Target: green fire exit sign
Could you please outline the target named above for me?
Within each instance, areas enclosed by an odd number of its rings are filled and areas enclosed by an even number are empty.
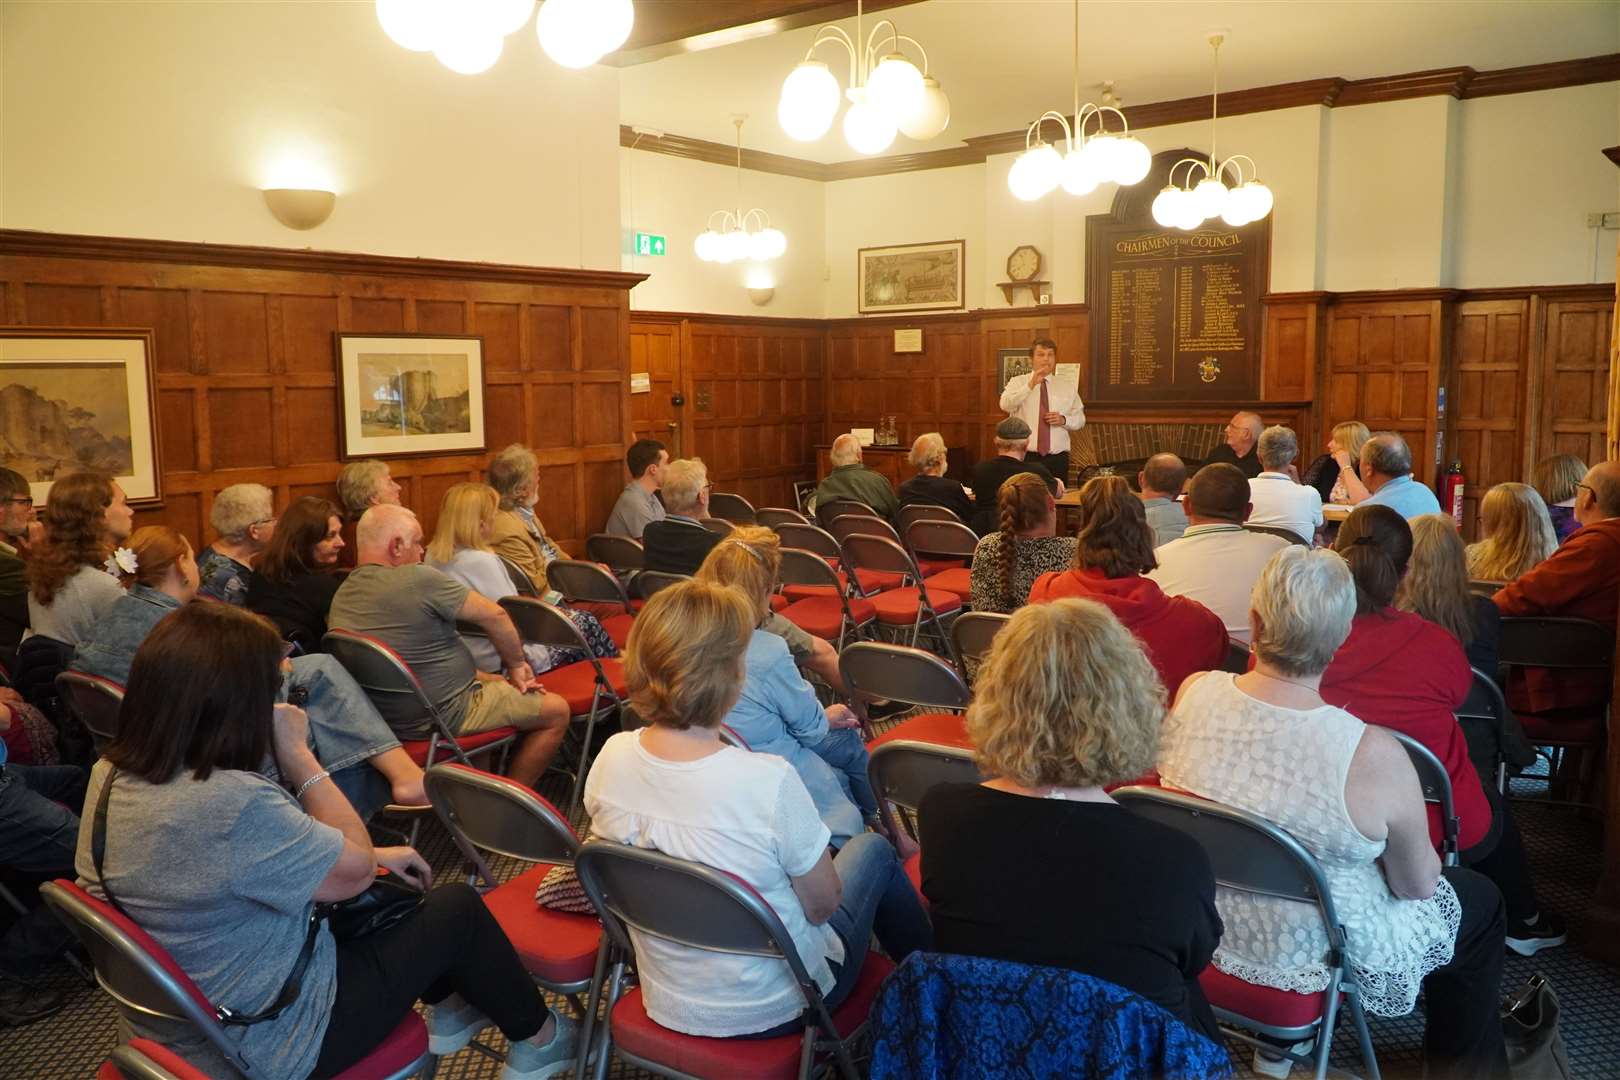
[[[638,255],[649,256],[663,256],[666,252],[666,240],[664,236],[638,232],[635,235],[635,250]]]

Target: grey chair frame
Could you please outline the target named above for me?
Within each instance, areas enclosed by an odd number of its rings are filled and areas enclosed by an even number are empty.
[[[850,535],[858,534],[882,536],[899,543],[902,537],[888,521],[875,514],[843,514],[833,519],[827,530],[840,544]]]
[[[842,538],[840,546],[844,554],[843,562],[846,567],[846,577],[853,580],[858,569],[902,575],[902,588],[907,580],[913,582],[918,594],[918,606],[907,644],[916,647],[925,626],[932,625],[932,632],[942,652],[950,652],[950,642],[945,623],[947,618],[960,613],[960,606],[942,616],[931,601],[927,588],[913,555],[895,540],[882,536],[856,532]]]
[[[897,806],[908,813],[905,828],[915,838],[909,817],[914,817],[927,791],[942,783],[978,783],[986,778],[978,766],[970,749],[913,740],[897,739],[881,743],[871,751],[868,767],[868,779],[877,798],[884,825],[890,836],[899,836],[898,823],[892,809]]]
[[[579,880],[602,919],[605,935],[611,939],[612,951],[595,1067],[596,1080],[606,1076],[612,1041],[612,1012],[623,990],[626,972],[635,955],[630,930],[689,947],[727,954],[763,957],[784,961],[805,998],[807,1015],[800,1056],[799,1079],[808,1080],[817,1052],[831,1052],[842,1080],[859,1080],[850,1049],[866,1028],[864,1023],[846,1035],[840,1035],[825,1000],[777,914],[759,894],[741,880],[704,865],[594,838],[581,848],[575,864]],[[685,1079],[689,1074],[619,1049],[616,1053],[627,1062],[660,1075]]]
[[[58,697],[62,705],[90,734],[94,750],[99,755],[118,734],[120,713],[125,689],[113,680],[83,672],[69,669],[57,674],[55,681]]]
[[[622,606],[626,614],[634,614],[634,609],[624,585],[611,573],[595,562],[570,559],[549,561],[546,568],[548,583],[569,603],[583,602],[617,604]]]
[[[714,491],[709,494],[709,512],[712,517],[722,518],[736,525],[755,525],[757,521],[757,512],[750,502],[740,494]]]
[[[690,575],[677,574],[660,571],[650,571],[644,570],[636,575],[636,589],[640,598],[644,600],[649,599],[662,589],[692,579]]]
[[[644,548],[641,541],[631,537],[599,532],[588,537],[586,541],[586,552],[589,560],[608,565],[616,574],[642,570],[645,562]]]
[[[796,509],[777,507],[762,507],[755,511],[756,524],[774,529],[780,524],[797,524],[808,525],[812,523],[808,517]]]
[[[931,520],[949,522],[962,523],[960,518],[950,508],[936,504],[914,503],[901,506],[896,516],[897,527],[903,534],[915,521]]]
[[[1493,778],[1499,794],[1507,794],[1508,761],[1501,749],[1511,742],[1527,742],[1527,738],[1507,703],[1501,689],[1490,675],[1472,667],[1473,684],[1468,696],[1455,712],[1456,720],[1467,730],[1470,721],[1485,721],[1493,726],[1499,750],[1493,767]]]
[[[1501,619],[1498,658],[1503,668],[1528,667],[1555,669],[1606,670],[1612,674],[1615,652],[1615,635],[1600,624],[1584,619],[1544,616],[1505,616]],[[1564,767],[1566,749],[1586,750],[1594,746],[1589,742],[1540,738],[1532,741],[1539,746],[1551,747],[1549,787],[1560,777]],[[1583,777],[1576,780],[1576,798],[1568,801],[1576,805],[1586,805]]]
[[[842,610],[842,618],[835,648],[842,651],[852,631],[858,638],[875,620],[875,615],[862,622],[857,621],[850,606],[846,587],[840,583],[838,574],[817,552],[782,546],[778,580],[780,584],[830,588],[838,599]]]
[[[1214,1010],[1227,1035],[1313,1068],[1316,1080],[1325,1078],[1342,994],[1353,1022],[1363,1063],[1371,1080],[1379,1080],[1380,1075],[1353,968],[1349,960],[1346,930],[1339,918],[1324,871],[1313,855],[1295,837],[1258,815],[1198,797],[1161,788],[1134,785],[1112,791],[1112,797],[1139,815],[1173,828],[1198,842],[1209,857],[1217,883],[1235,890],[1313,905],[1321,916],[1328,941],[1327,965],[1331,968],[1323,1015],[1314,1023],[1294,1028],[1276,1028],[1215,1006]],[[1308,1058],[1252,1037],[1251,1030],[1292,1044],[1315,1036],[1316,1045]]]
[[[1484,579],[1471,579],[1468,583],[1469,589],[1472,593],[1489,598],[1494,596],[1496,592],[1507,585],[1508,581],[1503,581]]]
[[[702,519],[701,523],[706,529],[723,537],[728,536],[735,530],[736,526],[728,520],[721,517],[710,516]]]
[[[839,658],[840,675],[852,694],[868,700],[885,699],[942,711],[961,713],[970,702],[971,695],[957,668],[933,653],[917,648],[885,642],[856,642],[843,649]]]
[[[971,567],[979,538],[967,525],[955,520],[950,521],[925,519],[912,522],[902,527],[905,545],[916,560],[959,560],[967,567]]]
[[[1244,522],[1242,527],[1251,532],[1274,536],[1308,548],[1312,546],[1311,541],[1307,540],[1292,530],[1284,527]]]
[[[1441,854],[1443,865],[1448,866],[1459,866],[1459,842],[1460,824],[1456,813],[1453,786],[1444,765],[1432,751],[1412,737],[1394,729],[1384,728],[1402,746],[1416,771],[1425,803],[1437,805],[1440,809],[1442,832]]]
[[[533,581],[525,571],[515,563],[504,556],[496,555],[518,595],[535,597],[539,596],[539,592],[535,586]]]
[[[132,1045],[125,1043],[114,1049],[109,1058],[120,1076],[128,1080],[181,1080],[178,1076]]]
[[[969,662],[982,662],[987,656],[992,646],[994,638],[1010,621],[1010,615],[997,612],[979,611],[970,611],[959,614],[952,624],[951,631],[952,652],[966,683]]]
[[[855,499],[835,498],[823,505],[818,502],[815,515],[817,524],[827,527],[838,517],[846,514],[863,515],[874,515],[877,511],[872,507]]]

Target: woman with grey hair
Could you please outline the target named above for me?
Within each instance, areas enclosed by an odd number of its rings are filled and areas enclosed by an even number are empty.
[[[1366,1011],[1383,1017],[1411,1012],[1421,987],[1426,996],[1425,1072],[1431,1075],[1506,1076],[1506,1059],[1498,1010],[1505,927],[1502,898],[1490,880],[1469,870],[1442,867],[1430,838],[1421,786],[1403,747],[1387,732],[1325,702],[1318,691],[1323,673],[1350,632],[1358,601],[1350,569],[1337,553],[1291,546],[1274,555],[1251,593],[1252,669],[1249,673],[1205,672],[1185,680],[1163,729],[1158,768],[1165,784],[1259,815],[1287,831],[1315,856],[1326,875],[1340,920],[1348,930],[1349,958]],[[1327,942],[1320,916],[1308,905],[1222,887],[1215,900],[1226,930],[1212,962],[1225,976],[1298,993],[1319,993],[1328,985]],[[1285,1076],[1287,1060],[1257,1051],[1256,1067],[1268,1075]]]
[[[1283,426],[1271,426],[1263,431],[1256,447],[1262,471],[1249,480],[1251,509],[1247,523],[1289,530],[1309,545],[1324,522],[1321,496],[1317,489],[1297,479],[1295,464],[1299,454],[1298,440],[1293,430]]]
[[[249,585],[251,569],[270,541],[276,525],[272,491],[263,485],[245,483],[227,486],[215,496],[210,514],[210,523],[218,535],[214,543],[200,553],[196,563],[201,582],[199,594],[217,601],[244,606]]]
[[[344,512],[341,523],[342,545],[338,552],[337,570],[353,569],[358,548],[356,531],[359,518],[373,505],[400,505],[402,487],[392,477],[387,463],[377,459],[364,459],[347,463],[340,471],[335,482],[339,502]]]
[[[947,452],[943,438],[939,432],[930,432],[917,437],[907,460],[917,470],[917,474],[901,484],[898,490],[898,502],[901,507],[909,505],[931,505],[942,506],[950,510],[965,524],[972,518],[972,506],[961,483],[945,477],[947,466]]]

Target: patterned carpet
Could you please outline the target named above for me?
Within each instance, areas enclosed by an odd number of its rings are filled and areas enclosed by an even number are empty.
[[[1526,960],[1509,953],[1504,985],[1515,988],[1534,971],[1545,975],[1557,991],[1563,1008],[1562,1026],[1573,1074],[1579,1080],[1620,1077],[1620,970],[1587,958],[1577,947],[1584,926],[1581,914],[1595,884],[1600,836],[1596,824],[1571,808],[1519,803],[1518,811],[1544,903],[1570,918],[1572,944]],[[82,1080],[91,1076],[119,1039],[114,1009],[101,990],[83,985],[64,965],[45,981],[70,999],[61,1013],[23,1029],[0,1030],[0,1080]],[[1422,1031],[1420,1014],[1396,1020],[1370,1019],[1381,1071],[1389,1078],[1417,1077]],[[437,1075],[451,1080],[496,1079],[501,1063],[469,1049],[443,1062]],[[433,821],[424,827],[421,848],[442,880],[454,879],[459,861],[447,834]],[[1352,1031],[1342,1024],[1333,1059],[1335,1066],[1360,1072]],[[1231,1048],[1239,1076],[1248,1077],[1251,1051],[1235,1042]],[[542,785],[542,793],[559,803],[566,798],[565,780],[552,778]],[[640,1077],[647,1074],[615,1062],[609,1074],[615,1077]],[[519,872],[516,863],[496,861],[496,871],[503,876]],[[1538,782],[1516,781],[1526,794],[1540,793]],[[501,1047],[498,1033],[486,1036],[493,1046]],[[1295,1080],[1307,1075],[1296,1067]]]

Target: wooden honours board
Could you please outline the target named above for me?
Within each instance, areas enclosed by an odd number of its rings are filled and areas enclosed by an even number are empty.
[[[1262,315],[1259,300],[1267,285],[1269,219],[1236,229],[1216,221],[1189,232],[1146,224],[1122,223],[1109,214],[1087,218],[1088,305],[1091,313],[1091,373],[1088,400],[1104,402],[1186,401],[1239,402],[1254,398],[1258,382]]]

